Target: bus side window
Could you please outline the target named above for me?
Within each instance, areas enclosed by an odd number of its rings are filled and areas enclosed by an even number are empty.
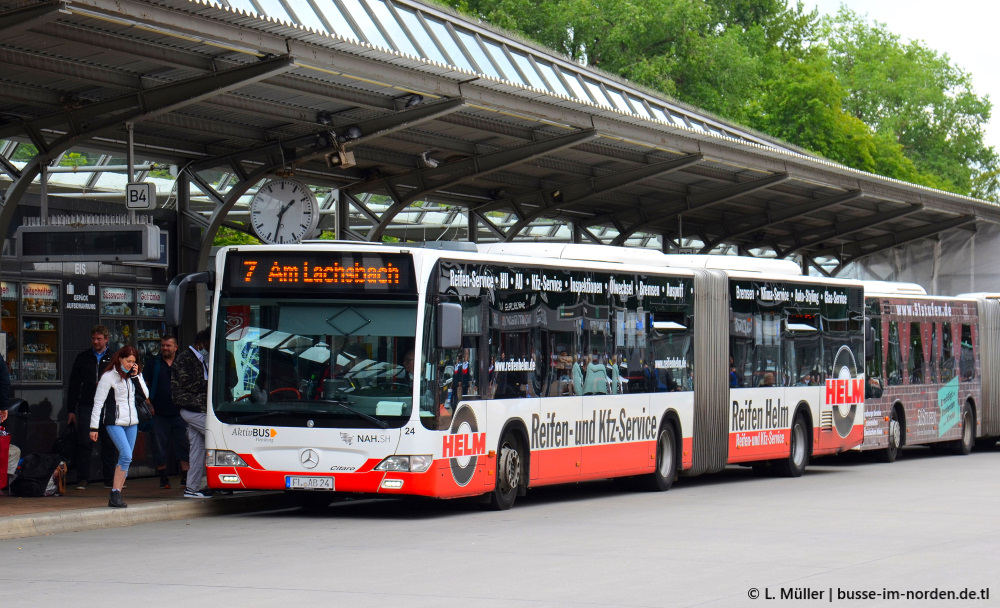
[[[962,381],[969,381],[975,379],[975,362],[971,326],[964,323],[961,327],[961,346],[960,369]]]
[[[940,373],[940,381],[945,384],[955,377],[955,365],[954,340],[952,324],[946,322],[942,323],[941,336],[941,354],[939,371]]]
[[[902,384],[902,359],[898,323],[894,321],[889,322],[888,339],[888,351],[886,364],[887,380],[887,384],[891,386]]]
[[[924,357],[921,322],[910,322],[909,353],[907,367],[909,384],[921,384],[925,381],[924,370]]]

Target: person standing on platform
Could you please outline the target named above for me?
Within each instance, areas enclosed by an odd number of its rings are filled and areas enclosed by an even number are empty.
[[[124,346],[112,356],[110,365],[102,375],[96,387],[90,421],[90,440],[97,442],[99,425],[105,425],[107,435],[117,447],[118,455],[108,506],[112,508],[126,508],[127,504],[122,499],[121,492],[130,467],[138,431],[137,399],[144,401],[150,396],[140,372],[137,350],[131,346]]]
[[[184,498],[209,498],[213,495],[207,489],[203,490],[200,484],[205,475],[205,430],[207,406],[208,355],[209,331],[205,329],[197,333],[194,339],[194,343],[178,355],[170,367],[171,389],[174,404],[180,409],[180,415],[187,424],[187,435],[189,443],[189,468]]]
[[[91,330],[91,341],[92,347],[78,354],[71,369],[66,398],[66,404],[68,412],[68,424],[76,424],[78,434],[77,481],[77,490],[85,490],[89,484],[93,442],[90,439],[90,431],[88,423],[91,418],[94,396],[101,372],[110,365],[111,355],[108,351],[109,331],[104,325],[95,325]],[[115,447],[107,433],[106,427],[101,420],[98,442],[101,456],[102,475],[106,489],[112,487],[115,466],[118,459]]]
[[[149,360],[143,369],[143,375],[150,392],[150,399],[154,409],[153,426],[154,451],[156,468],[160,478],[160,489],[170,489],[170,481],[166,471],[167,459],[172,445],[175,457],[180,460],[181,476],[180,484],[185,487],[188,468],[189,446],[187,435],[187,426],[173,400],[171,392],[171,368],[175,362],[178,346],[176,338],[171,335],[165,335],[161,338],[159,354]]]

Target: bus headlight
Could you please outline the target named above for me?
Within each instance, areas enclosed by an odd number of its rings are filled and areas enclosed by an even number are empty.
[[[432,463],[433,459],[432,455],[399,455],[387,457],[373,469],[378,471],[399,472],[412,472],[417,473],[427,471]]]
[[[236,453],[228,450],[206,450],[206,464],[209,466],[219,466],[246,467],[248,466],[244,460]]]

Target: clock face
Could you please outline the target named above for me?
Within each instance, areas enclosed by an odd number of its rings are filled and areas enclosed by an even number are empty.
[[[311,235],[317,226],[319,219],[318,203],[310,189],[297,181],[286,179],[268,181],[257,191],[250,204],[250,217],[253,230],[263,242],[271,244],[283,244],[296,243]]]

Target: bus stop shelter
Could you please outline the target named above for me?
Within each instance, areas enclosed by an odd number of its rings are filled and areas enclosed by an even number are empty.
[[[460,240],[477,241],[552,240],[657,247],[669,252],[740,253],[795,259],[816,272],[835,274],[853,261],[956,230],[969,234],[1000,219],[996,205],[850,169],[572,61],[553,52],[435,6],[412,0],[65,0],[51,1],[5,0],[0,7],[0,193],[0,227],[10,239],[27,218],[45,214],[52,194],[70,206],[98,200],[122,203],[121,188],[104,187],[102,173],[122,175],[121,158],[129,156],[133,173],[123,181],[156,180],[160,206],[176,210],[179,272],[205,268],[213,238],[222,225],[246,229],[246,201],[265,178],[288,175],[314,188],[322,200],[323,227],[342,239]],[[82,150],[98,153],[102,161],[74,185],[61,184],[58,164],[65,154]]]

